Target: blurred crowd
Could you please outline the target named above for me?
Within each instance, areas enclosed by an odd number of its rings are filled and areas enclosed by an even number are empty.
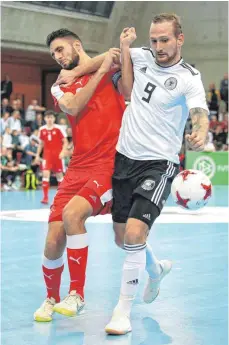
[[[34,189],[40,184],[42,175],[41,171],[41,167],[35,160],[36,155],[39,143],[38,133],[41,126],[45,125],[44,118],[44,113],[46,108],[38,104],[38,100],[32,100],[30,105],[25,110],[22,106],[22,103],[20,99],[14,99],[11,101],[7,98],[3,98],[1,102],[1,112],[0,129],[1,133],[0,137],[1,153],[1,189],[5,190],[18,189],[25,186],[26,182],[25,181],[26,173],[31,171],[36,177],[36,185]],[[69,156],[64,160],[67,167],[73,149],[72,144],[72,134],[71,129],[68,125],[65,115],[61,114],[57,114],[56,119],[56,123],[60,125],[67,134],[69,145]]]
[[[1,159],[1,189],[7,190],[18,189],[26,186],[25,177],[27,172],[36,176],[36,187],[41,183],[41,167],[36,164],[35,159],[39,142],[38,132],[40,127],[44,125],[44,113],[46,108],[40,105],[37,99],[31,100],[30,105],[24,110],[21,98],[12,99],[12,95],[13,85],[9,76],[5,76],[5,79],[1,83],[1,102],[0,139],[1,151],[0,149]],[[205,148],[205,152],[228,151],[228,74],[225,74],[221,81],[219,90],[215,87],[215,83],[210,84],[206,95],[210,113],[209,115],[210,123],[208,136]],[[67,134],[69,145],[69,157],[66,157],[65,162],[67,166],[73,150],[72,141],[72,134],[65,115],[60,113],[56,117],[56,123],[60,125]],[[181,165],[184,169],[185,153],[187,147],[184,142],[180,156]],[[191,133],[191,118],[186,123],[186,133]],[[55,180],[53,177],[53,182],[55,185]]]

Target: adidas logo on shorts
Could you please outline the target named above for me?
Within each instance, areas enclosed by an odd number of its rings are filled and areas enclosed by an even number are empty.
[[[149,220],[151,220],[151,215],[149,214],[143,214],[143,217]]]

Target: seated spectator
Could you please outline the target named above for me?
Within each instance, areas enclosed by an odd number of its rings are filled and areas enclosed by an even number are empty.
[[[11,113],[13,110],[11,106],[9,104],[9,100],[7,98],[3,98],[1,104],[1,114],[6,113],[4,112],[9,112],[11,115]]]
[[[11,131],[16,130],[19,132],[21,132],[22,128],[20,117],[20,112],[16,110],[17,111],[14,111],[8,121],[9,122],[9,126],[11,130]]]
[[[1,154],[1,162],[0,166],[1,170],[1,182],[3,185],[3,189],[6,190],[11,190],[11,188],[17,189],[17,187],[14,183],[17,175],[20,174],[19,167],[13,159],[12,156],[12,150],[2,147]]]
[[[225,72],[224,77],[221,81],[220,88],[220,93],[221,99],[225,102],[226,108],[227,113],[228,111],[228,73],[226,73]]]
[[[215,115],[214,114],[211,118],[209,125],[209,130],[213,133],[215,132],[216,128],[219,124],[218,119],[217,121],[217,116]]]
[[[20,146],[22,149],[23,151],[25,148],[29,143],[29,138],[25,130],[23,129],[21,133],[19,134],[19,138]]]
[[[11,130],[9,127],[6,127],[5,132],[3,135],[2,142],[2,146],[8,149],[8,148],[12,148],[13,147],[12,143],[12,139]]]
[[[40,142],[39,135],[39,130],[35,130],[35,132],[34,130],[30,137],[30,140],[33,139],[39,143]]]
[[[215,132],[213,134],[213,138],[216,149],[218,151],[220,147],[222,150],[223,145],[225,145],[227,140],[227,133],[224,132],[221,125],[219,124],[216,128]]]
[[[36,155],[38,147],[38,142],[33,138],[32,138],[29,143],[25,148],[26,159],[25,161],[28,168],[30,168],[32,166],[39,166],[36,161]]]
[[[16,110],[20,112],[20,118],[23,125],[25,124],[25,112],[22,106],[22,101],[18,98],[14,100],[13,100],[11,104],[12,104],[12,111],[15,111]]]
[[[60,118],[58,122],[59,126],[60,126],[66,134],[68,126],[66,118]]]
[[[3,135],[5,131],[6,127],[9,127],[9,122],[8,120],[10,116],[10,113],[9,112],[5,112],[2,117],[0,121],[0,127],[1,135]]]
[[[46,108],[38,105],[38,100],[34,99],[28,107],[26,111],[25,118],[25,125],[31,127],[33,121],[34,122],[36,118],[36,113],[38,112],[42,112],[46,110]]]
[[[220,93],[216,88],[214,83],[211,83],[209,86],[209,90],[207,94],[207,100],[210,113],[210,116],[215,115],[217,115],[216,116],[218,120],[218,115],[220,99]]]
[[[45,125],[45,121],[44,121],[42,113],[38,112],[36,115],[36,119],[35,120],[31,125],[31,130],[33,131],[38,130],[41,126]]]

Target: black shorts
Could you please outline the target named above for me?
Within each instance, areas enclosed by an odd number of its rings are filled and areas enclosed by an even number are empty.
[[[126,223],[134,200],[135,196],[140,195],[149,200],[158,207],[159,211],[161,211],[170,193],[171,185],[172,181],[179,171],[179,165],[165,160],[150,160],[140,161],[131,159],[117,152],[115,159],[115,168],[112,180],[113,196],[112,217],[114,222],[121,223]]]

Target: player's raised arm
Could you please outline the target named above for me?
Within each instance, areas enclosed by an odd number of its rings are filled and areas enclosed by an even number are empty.
[[[99,69],[103,62],[108,52],[106,52],[86,61],[84,64],[78,66],[71,70],[68,70],[62,69],[54,85],[62,85],[63,87],[67,87],[73,83],[76,79],[84,75],[95,72]]]
[[[206,109],[200,108],[196,107],[198,108],[193,108],[190,110],[190,114],[192,123],[192,134],[188,134],[187,133],[186,138],[190,147],[195,151],[202,151],[204,148],[208,132],[209,125],[208,112]]]
[[[133,67],[130,54],[130,46],[136,39],[137,38],[136,33],[134,28],[124,28],[120,36],[121,59],[122,68],[121,66],[122,73],[121,90],[121,91],[126,100],[130,100],[134,80]]]
[[[78,116],[79,114],[84,108],[91,98],[95,91],[99,83],[104,76],[110,69],[112,65],[114,60],[121,51],[117,48],[111,48],[105,58],[101,66],[95,74],[91,78],[87,84],[78,92],[75,95],[69,92],[64,93],[58,86],[52,86],[52,92],[53,96],[57,99],[59,107],[62,111],[74,116]]]

